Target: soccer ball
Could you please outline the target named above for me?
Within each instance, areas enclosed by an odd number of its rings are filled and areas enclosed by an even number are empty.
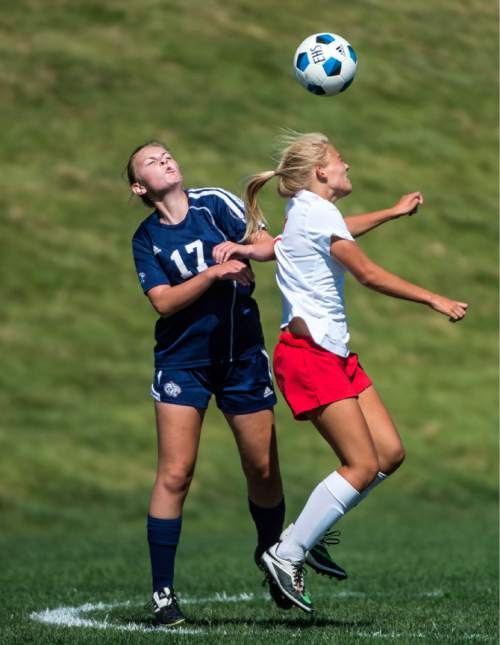
[[[296,50],[294,58],[294,69],[296,77],[300,84],[313,94],[331,96],[344,91],[348,88],[354,79],[357,65],[357,55],[350,43],[340,36],[332,33],[318,33],[310,36],[304,40]]]

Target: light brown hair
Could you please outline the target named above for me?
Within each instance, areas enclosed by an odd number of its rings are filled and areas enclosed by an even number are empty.
[[[278,180],[277,191],[281,197],[290,197],[309,186],[314,168],[318,166],[323,166],[327,164],[328,149],[332,145],[327,137],[321,133],[310,133],[304,134],[291,132],[281,136],[278,154],[279,162],[275,170],[266,171],[253,175],[247,183],[244,194],[247,225],[243,240],[247,240],[257,232],[264,217],[257,201],[257,192],[272,178],[276,176]]]
[[[145,148],[150,146],[161,147],[167,149],[165,145],[161,142],[156,140],[151,140],[137,147],[130,155],[125,170],[127,177],[129,185],[132,186],[138,180],[134,163],[135,158],[138,153]],[[139,195],[140,198],[144,204],[148,207],[154,207],[154,203],[145,195]]]

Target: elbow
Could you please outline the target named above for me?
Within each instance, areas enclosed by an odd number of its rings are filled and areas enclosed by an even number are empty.
[[[264,262],[277,260],[276,259],[276,258],[274,250],[274,245],[267,253],[263,254],[260,258],[256,258],[256,261]]]
[[[152,305],[154,309],[159,316],[163,318],[167,318],[172,315],[173,312],[170,307],[163,303],[152,303]]]
[[[371,269],[367,269],[360,272],[355,276],[359,283],[363,286],[369,288],[374,286],[377,282],[376,277],[376,272]]]
[[[260,249],[249,256],[249,260],[250,259],[260,262],[264,262],[271,261],[276,259],[274,248],[274,239],[270,245],[264,246]]]
[[[147,295],[153,308],[159,316],[166,318],[170,316],[174,313],[172,305],[172,298],[170,295],[171,289],[170,287],[162,288],[158,287],[153,292],[149,291]]]

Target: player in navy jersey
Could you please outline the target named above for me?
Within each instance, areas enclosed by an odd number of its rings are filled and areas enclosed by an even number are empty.
[[[133,237],[133,254],[142,289],[159,315],[155,330],[155,373],[150,392],[155,400],[158,441],[158,467],[149,507],[148,534],[153,580],[153,608],[158,622],[174,626],[184,621],[173,588],[175,552],[180,537],[182,509],[194,471],[203,417],[212,394],[234,434],[248,486],[249,508],[257,530],[256,563],[264,550],[277,540],[282,530],[285,510],[272,411],[276,400],[256,302],[252,297],[255,280],[248,260],[264,261],[274,258],[273,240],[263,227],[244,243],[246,224],[242,202],[232,194],[219,188],[184,189],[181,170],[169,151],[160,142],[150,142],[136,149],[128,161],[127,172],[131,190],[153,211],[140,225]],[[280,593],[276,585],[270,580],[270,591],[276,603],[285,608],[291,605]]]

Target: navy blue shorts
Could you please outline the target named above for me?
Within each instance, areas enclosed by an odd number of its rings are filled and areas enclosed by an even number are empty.
[[[266,350],[262,348],[245,358],[231,362],[193,368],[164,368],[156,370],[151,388],[151,394],[155,400],[167,403],[190,406],[203,409],[207,409],[211,395],[215,395],[217,406],[224,412],[230,414],[245,414],[272,408],[276,403],[269,360]]]

